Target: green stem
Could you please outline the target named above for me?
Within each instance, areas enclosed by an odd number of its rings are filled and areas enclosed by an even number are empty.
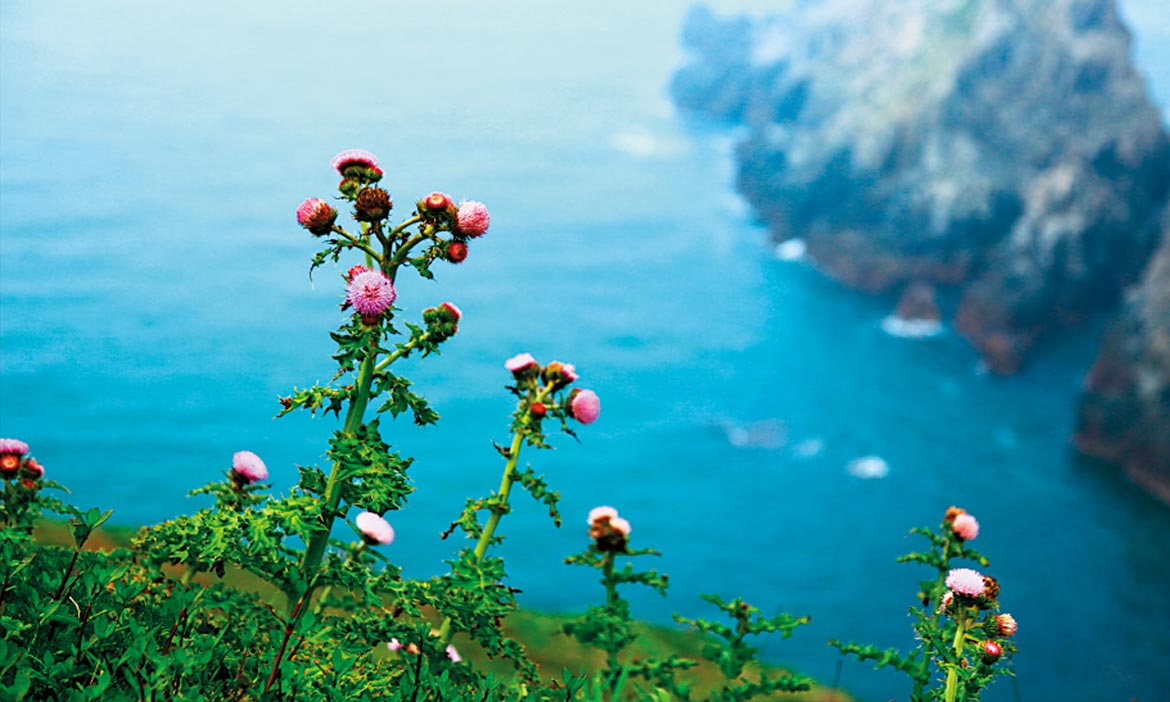
[[[405,356],[420,344],[431,336],[431,332],[428,330],[418,337],[410,340],[406,343],[402,345],[376,365],[374,369],[375,373],[381,373],[391,364],[395,361]]]
[[[610,617],[614,614],[613,610],[617,602],[616,584],[614,578],[615,554],[611,551],[606,551],[602,564],[603,582],[606,592],[606,609]],[[607,661],[607,666],[611,673],[616,671],[619,663],[617,658],[618,650],[613,647],[613,626],[610,626],[609,639],[606,643]]]
[[[498,494],[500,498],[497,506],[491,513],[474,550],[475,564],[480,565],[494,537],[494,533],[505,510],[514,480],[514,474],[527,428],[532,419],[530,410],[525,412],[521,422],[521,429],[514,433]],[[453,634],[451,617],[447,616],[443,621],[439,631],[440,645],[445,646],[449,643]],[[532,402],[541,402],[552,390],[551,384],[540,389]]]
[[[956,661],[948,671],[944,698],[945,702],[955,702],[958,686],[958,667],[961,663],[963,646],[966,630],[966,615],[965,611],[960,611],[956,619],[957,626],[953,644]]]
[[[340,502],[342,482],[340,479],[341,463],[335,460],[325,490],[319,520],[320,530],[314,533],[306,548],[300,569],[301,578],[308,583],[304,598],[311,594],[313,576],[319,567],[327,545]],[[372,345],[360,366],[356,390],[350,405],[342,431],[346,434],[354,434],[362,423],[365,410],[370,398],[370,391],[375,372],[377,351],[376,345]]]
[[[367,267],[373,267],[373,260],[381,260],[381,258],[375,250],[363,241],[350,234],[340,227],[336,226],[332,230],[343,237],[350,242],[350,246],[365,252],[367,259]],[[363,237],[365,234],[366,224],[362,223],[363,233]]]

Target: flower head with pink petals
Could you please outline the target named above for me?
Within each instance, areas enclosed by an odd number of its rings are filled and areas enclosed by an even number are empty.
[[[600,506],[592,509],[589,513],[587,521],[588,526],[592,526],[600,520],[611,520],[618,517],[618,513],[615,508],[608,506]]]
[[[391,281],[381,271],[371,270],[356,274],[347,286],[347,302],[363,315],[375,316],[381,314],[390,308],[397,298],[397,293]]]
[[[369,169],[374,169],[381,171],[376,157],[371,153],[367,151],[359,149],[352,149],[341,152],[332,159],[331,166],[340,174],[344,176],[347,169],[354,166]]]
[[[583,424],[590,424],[598,419],[600,412],[600,400],[598,396],[593,390],[577,390],[572,394],[570,402],[570,410],[574,418],[579,422]]]
[[[29,448],[28,444],[18,439],[4,438],[0,438],[0,455],[9,455],[22,456],[28,452]]]
[[[250,451],[238,451],[233,456],[232,475],[237,480],[245,484],[254,483],[268,479],[268,469],[262,460],[254,453]]]
[[[967,541],[975,539],[979,532],[979,524],[975,517],[967,513],[956,515],[952,523],[952,528],[955,534],[961,539]]]
[[[459,234],[473,238],[481,236],[486,232],[490,224],[490,216],[487,208],[483,203],[476,201],[465,201],[460,204],[456,216],[456,224]]]
[[[299,224],[316,236],[320,236],[330,232],[338,215],[338,211],[320,198],[309,198],[304,200],[296,210],[296,217]]]
[[[365,542],[370,544],[389,545],[394,539],[395,533],[390,524],[382,516],[367,511],[356,515],[355,523]]]
[[[530,353],[520,353],[506,360],[504,367],[515,375],[519,375],[538,367],[536,360]]]
[[[946,585],[957,594],[972,597],[978,597],[983,595],[986,587],[983,575],[971,569],[959,568],[950,570],[945,580]]]

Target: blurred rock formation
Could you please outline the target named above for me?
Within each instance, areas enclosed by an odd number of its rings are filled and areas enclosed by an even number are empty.
[[[955,323],[997,373],[1015,372],[1034,343],[1051,331],[1115,304],[1124,288],[1136,281],[1158,242],[1157,217],[1170,189],[1170,148],[1160,116],[1130,58],[1130,36],[1110,0],[798,0],[779,13],[763,19],[720,18],[701,5],[688,13],[682,40],[692,59],[675,74],[670,91],[681,108],[745,124],[748,136],[738,147],[738,188],[781,240],[799,235],[819,268],[848,285],[869,291],[897,290],[916,282],[958,286],[962,296]]]
[[[1123,466],[1132,478],[1165,501],[1170,503],[1170,209],[1162,219],[1162,244],[1152,259],[1141,283],[1128,294],[1120,315],[1108,333],[1103,348],[1085,380],[1075,441],[1081,451]]]

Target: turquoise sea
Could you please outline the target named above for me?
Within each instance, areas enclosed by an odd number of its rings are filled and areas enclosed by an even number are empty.
[[[676,36],[685,7],[659,1],[619,7],[512,2],[506,11],[471,2],[211,5],[68,1],[0,6],[0,436],[23,438],[79,505],[112,507],[120,524],[148,524],[199,506],[185,492],[215,478],[242,448],[264,457],[277,490],[288,490],[299,464],[319,462],[334,421],[298,416],[275,420],[278,395],[332,375],[330,331],[341,320],[339,268],[306,275],[315,242],[295,224],[294,209],[305,196],[330,196],[337,182],[328,160],[343,148],[368,148],[380,157],[399,210],[434,189],[489,204],[493,225],[462,266],[438,269],[438,282],[403,280],[399,302],[408,317],[444,299],[458,303],[466,318],[439,360],[411,361],[409,374],[444,417],[436,428],[390,425],[386,438],[411,456],[417,489],[406,510],[389,516],[399,537],[385,552],[414,576],[440,572],[455,546],[437,538],[468,497],[494,490],[502,466],[490,442],[506,440],[510,406],[502,360],[518,352],[577,363],[582,383],[602,395],[602,418],[552,451],[525,455],[562,495],[566,526],[556,530],[537,504],[520,499],[502,526],[510,575],[530,607],[571,612],[599,599],[600,585],[561,561],[586,543],[584,516],[595,505],[612,504],[632,523],[634,545],[659,548],[672,593],[634,597],[636,614],[665,623],[671,612],[706,616],[699,592],[745,597],[765,610],[810,614],[813,622],[788,641],[764,643],[764,655],[875,701],[906,695],[901,678],[851,661],[839,669],[829,638],[910,647],[908,616],[920,572],[893,559],[919,545],[905,535],[915,525],[935,525],[951,503],[968,508],[983,524],[976,546],[990,556],[1004,606],[1020,621],[1017,679],[996,682],[986,700],[1158,700],[1170,697],[1170,512],[1111,469],[1075,458],[1068,443],[1081,378],[1092,360],[1104,325],[1099,320],[1044,346],[1023,374],[1006,380],[983,373],[972,350],[951,332],[926,340],[895,339],[880,327],[894,300],[861,296],[834,285],[805,263],[782,261],[731,185],[733,132],[677,116],[664,95],[669,75],[682,59]],[[1153,75],[1170,76],[1159,40],[1170,35],[1155,3],[1132,2],[1128,11],[1158,25],[1139,36],[1138,53]],[[861,478],[847,468],[866,456],[886,474]]]

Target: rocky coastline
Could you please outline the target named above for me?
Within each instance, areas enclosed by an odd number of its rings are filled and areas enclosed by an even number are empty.
[[[690,58],[672,78],[671,95],[679,109],[746,126],[746,138],[736,147],[737,187],[780,242],[799,237],[818,268],[844,284],[864,291],[901,293],[900,307],[931,318],[935,287],[953,288],[960,300],[952,322],[996,374],[1018,372],[1037,343],[1093,315],[1123,308],[1087,381],[1075,444],[1083,451],[1119,463],[1170,502],[1170,305],[1170,242],[1164,214],[1170,194],[1170,138],[1131,55],[1131,38],[1113,0],[882,0],[798,0],[775,14],[762,18],[720,17],[702,5],[689,12],[681,37]]]

